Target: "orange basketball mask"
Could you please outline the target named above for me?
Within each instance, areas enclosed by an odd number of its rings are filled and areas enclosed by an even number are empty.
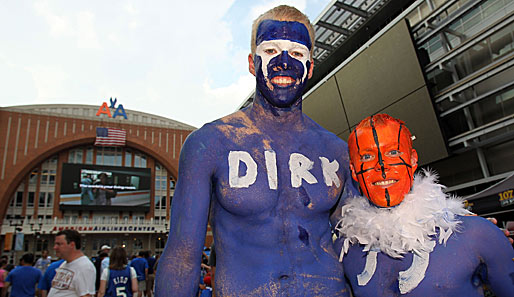
[[[411,189],[413,178],[413,174],[417,167],[417,153],[412,147],[412,143],[409,132],[402,122],[384,114],[380,114],[363,120],[351,134],[348,142],[350,155],[352,176],[359,184],[362,193],[375,205],[381,207],[391,207],[400,204],[404,197]]]

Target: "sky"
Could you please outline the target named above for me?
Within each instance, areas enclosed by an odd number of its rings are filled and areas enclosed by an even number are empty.
[[[162,116],[197,127],[235,111],[255,87],[255,79],[248,71],[247,57],[250,51],[250,35],[252,21],[265,11],[280,4],[292,5],[304,12],[313,22],[331,0],[291,0],[287,1],[267,0],[205,0],[189,1],[151,0],[141,1],[91,0],[87,1],[49,0],[0,0],[0,107],[34,104],[76,104],[101,105],[112,97],[127,110],[135,110]]]

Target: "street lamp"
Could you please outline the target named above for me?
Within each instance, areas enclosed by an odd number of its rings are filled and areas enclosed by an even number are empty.
[[[15,247],[11,246],[12,257],[11,255],[12,263],[14,265],[16,265],[16,258],[15,260],[16,252],[16,243],[18,235],[18,233],[22,231],[23,229],[20,227],[23,226],[23,222],[19,220],[14,220],[16,221],[10,220],[9,221],[9,226],[14,227],[15,232],[14,242],[14,246]]]

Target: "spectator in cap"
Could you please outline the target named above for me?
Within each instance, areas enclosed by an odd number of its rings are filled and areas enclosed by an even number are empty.
[[[108,256],[104,258],[101,263],[101,271],[105,270],[104,269],[108,268],[110,260],[109,261],[109,256]],[[103,245],[101,248],[101,252],[104,253],[104,252],[108,254],[109,255],[111,248],[111,247],[107,245]]]

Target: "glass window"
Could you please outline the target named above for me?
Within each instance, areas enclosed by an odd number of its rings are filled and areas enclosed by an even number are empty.
[[[36,184],[37,180],[38,169],[34,169],[30,174],[29,180],[29,184]]]
[[[143,248],[143,243],[141,239],[135,238],[134,237],[133,246],[133,250],[135,251],[142,250]]]
[[[75,150],[70,150],[68,154],[68,162],[70,163],[74,163],[75,157]]]
[[[49,208],[53,206],[52,202],[53,200],[53,193],[48,193],[47,196],[46,207]]]
[[[48,184],[49,176],[49,171],[47,170],[42,170],[41,180],[41,184],[44,185]]]
[[[34,207],[34,203],[35,193],[33,192],[29,192],[28,195],[28,200],[27,207]]]
[[[75,162],[79,164],[83,163],[82,162],[83,156],[83,149],[81,148],[76,151]]]
[[[115,164],[116,166],[120,166],[124,165],[122,163],[122,152],[120,148],[117,148],[116,151],[115,160]]]
[[[97,147],[96,154],[96,162],[95,164],[99,165],[103,165],[103,147],[99,147],[98,149]]]
[[[142,167],[140,166],[141,162],[141,156],[139,154],[135,154],[134,159],[134,167]]]
[[[21,207],[23,204],[23,192],[17,192],[16,199],[16,207]]]
[[[44,192],[40,192],[39,197],[39,207],[45,207],[45,199],[46,193]]]
[[[132,166],[132,152],[129,150],[125,150],[125,166],[130,167]]]
[[[50,174],[49,177],[49,184],[51,185],[55,184],[55,182],[56,170],[50,170],[49,173]]]
[[[92,147],[88,147],[86,151],[86,164],[93,164],[93,151],[94,151]]]

